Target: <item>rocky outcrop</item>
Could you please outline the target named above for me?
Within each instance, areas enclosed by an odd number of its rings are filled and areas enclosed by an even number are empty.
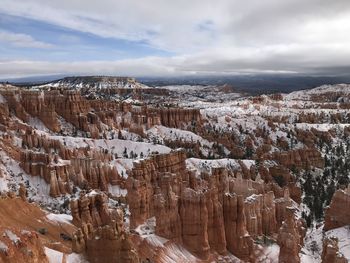
[[[0,227],[0,262],[13,263],[20,263],[24,262],[33,263],[49,263],[48,259],[46,256],[43,245],[37,233],[30,231],[24,230],[20,231],[12,229],[5,229]]]
[[[338,241],[338,239],[334,237],[326,237],[323,241],[322,261],[322,263],[346,263],[348,262],[346,258],[339,252]]]
[[[294,209],[289,206],[286,210],[286,217],[280,229],[279,228],[278,238],[277,242],[280,247],[279,260],[280,263],[296,263],[300,261],[299,253],[301,249],[301,242],[303,238],[300,234],[296,220],[295,221]]]
[[[272,158],[284,166],[291,169],[293,168],[302,169],[308,169],[311,167],[323,168],[324,166],[324,160],[321,154],[317,149],[313,148],[305,148],[307,149],[290,150],[292,151],[282,152],[274,152]]]
[[[277,232],[277,228],[276,211],[277,211],[275,202],[275,198],[274,193],[271,191],[265,194],[255,195],[250,196],[245,199],[245,211],[244,209],[246,220],[246,226],[248,231],[251,236],[255,238],[262,235],[270,235]]]
[[[285,218],[285,209],[294,202],[289,196],[288,188],[285,188],[285,196],[283,190],[273,183],[267,184],[258,176],[254,180],[241,178],[245,168],[250,174],[250,170],[243,166],[241,171],[236,173],[236,177],[224,169],[214,169],[209,173],[196,174],[186,168],[184,152],[176,151],[169,154],[160,154],[139,162],[135,162],[133,170],[128,172],[127,187],[128,193],[127,197],[130,211],[130,226],[133,230],[139,225],[154,217],[156,221],[155,233],[160,236],[181,243],[191,252],[203,260],[207,260],[212,250],[224,256],[228,251],[245,261],[254,261],[254,238],[263,235],[274,235]]]
[[[58,120],[58,116],[55,110],[54,104],[50,104],[45,101],[44,92],[42,91],[22,91],[20,96],[21,98],[21,102],[26,112],[30,114],[32,117],[36,117],[42,121],[46,127],[55,132],[62,130],[60,124]]]
[[[187,188],[184,192],[181,200],[180,213],[180,218],[182,225],[182,239],[185,247],[188,247],[190,251],[202,258],[207,259],[209,255],[209,250],[210,250],[208,238],[208,210],[206,204],[205,197],[203,193],[199,193]]]
[[[43,135],[39,135],[31,131],[27,131],[23,136],[22,149],[18,149],[20,154],[20,166],[29,174],[42,177],[50,186],[50,192],[51,196],[56,197],[63,195],[67,193],[71,193],[71,183],[83,189],[99,189],[108,192],[108,184],[123,186],[124,182],[115,168],[109,164],[113,157],[111,154],[93,149],[81,148],[72,150],[65,147],[60,141],[51,139]],[[45,151],[37,151],[27,150],[27,148],[42,149]]]
[[[74,252],[79,253],[86,252],[89,262],[96,263],[109,262],[134,263],[139,262],[138,256],[130,240],[129,235],[124,228],[123,221],[123,212],[119,209],[109,210],[107,203],[107,196],[102,193],[98,193],[93,191],[88,194],[81,193],[79,199],[72,200],[70,205],[74,224],[80,227],[73,235],[73,239],[72,248]]]
[[[110,212],[107,205],[108,197],[104,193],[100,192],[93,191],[87,194],[83,190],[80,194],[79,199],[71,199],[70,206],[73,219],[73,224],[77,226],[81,226],[84,224],[92,224],[93,227],[97,227],[109,224],[112,220],[116,220],[117,215]]]
[[[161,124],[168,127],[172,127],[179,128],[183,126],[183,125],[191,122],[200,123],[201,119],[201,115],[199,110],[197,109],[192,109],[170,108],[166,109],[162,108],[164,109],[156,109],[153,111],[157,112],[160,117]]]
[[[326,207],[325,216],[325,223],[324,230],[327,231],[336,228],[344,226],[350,224],[350,186],[349,186],[344,190],[340,189],[335,192],[332,198],[332,200],[329,207],[327,209]]]
[[[225,232],[227,243],[227,249],[232,253],[241,259],[248,261],[254,261],[253,254],[253,240],[249,234],[246,228],[246,222],[244,210],[244,201],[243,196],[232,195],[230,194],[224,194],[223,208],[224,214]]]

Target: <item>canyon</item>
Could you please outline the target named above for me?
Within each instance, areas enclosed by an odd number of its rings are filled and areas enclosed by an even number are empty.
[[[272,94],[253,96],[222,87],[215,87],[217,98],[206,86],[149,87],[132,78],[91,76],[87,77],[72,77],[34,86],[0,85],[0,262],[49,262],[86,262],[96,263],[115,262],[333,262],[349,262],[350,236],[347,229],[350,224],[349,152],[350,148],[350,86],[345,84],[331,85],[285,94]],[[201,101],[194,101],[194,95],[204,89]]]

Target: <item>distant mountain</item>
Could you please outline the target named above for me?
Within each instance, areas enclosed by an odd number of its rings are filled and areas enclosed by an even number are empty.
[[[80,88],[99,90],[97,89],[130,88],[144,88],[144,85],[138,82],[134,78],[128,77],[104,76],[75,76],[71,77],[67,77],[40,85],[40,86],[57,87],[59,86],[74,89],[82,89]]]
[[[313,76],[291,75],[241,75],[237,76],[219,76],[197,77],[185,77],[163,78],[139,78],[138,80],[143,83],[150,86],[186,85],[206,85],[219,86],[227,84],[234,87],[237,91],[249,93],[253,95],[272,93],[280,93],[278,92],[286,93],[294,91],[314,88],[326,84],[350,83],[350,76]]]
[[[317,76],[295,75],[239,75],[235,76],[207,76],[163,77],[142,77],[135,79],[140,82],[150,87],[176,85],[190,85],[219,86],[228,85],[234,87],[239,92],[249,93],[253,95],[272,93],[277,93],[281,92],[286,93],[294,91],[314,88],[326,84],[350,83],[350,76]],[[128,82],[134,82],[135,78],[107,76],[76,76],[66,77],[62,75],[53,75],[49,76],[39,76],[23,78],[2,80],[16,85],[25,86],[35,86],[45,84],[50,84],[59,83],[77,88],[80,85],[86,85],[97,88],[98,86],[105,87],[109,87],[122,86],[127,87]]]

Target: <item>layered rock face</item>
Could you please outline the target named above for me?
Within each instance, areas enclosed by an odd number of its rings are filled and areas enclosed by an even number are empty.
[[[20,185],[17,197],[15,192],[11,191],[9,192],[1,191],[0,200],[0,263],[20,263],[24,262],[37,263],[48,263],[49,261],[45,253],[45,247],[56,250],[64,258],[67,254],[71,253],[71,242],[67,239],[63,240],[59,235],[64,232],[68,237],[76,228],[72,225],[63,221],[59,224],[52,222],[47,218],[48,214],[41,209],[38,205],[26,201],[27,192],[24,185]],[[39,229],[46,232],[40,232]]]
[[[28,231],[24,230],[20,231],[17,230],[0,228],[0,262],[7,263],[20,263],[24,262],[33,263],[49,263],[48,259],[45,254],[43,245],[39,238],[38,234],[32,231]]]
[[[72,247],[74,252],[79,253],[85,252],[88,256],[89,262],[96,263],[109,262],[134,263],[139,262],[138,256],[130,240],[129,235],[124,228],[123,221],[123,214],[121,210],[113,209],[115,210],[109,211],[107,203],[108,198],[104,193],[90,192],[89,194],[81,193],[79,199],[72,200],[70,205],[73,218],[73,223],[80,228],[73,235],[73,242]]]
[[[88,100],[81,95],[80,91],[62,89],[58,89],[37,91],[16,89],[12,90],[1,90],[0,93],[6,101],[2,107],[4,112],[12,111],[18,118],[27,123],[33,118],[37,118],[44,123],[47,128],[54,132],[61,132],[64,127],[62,125],[62,118],[67,122],[71,124],[77,129],[87,133],[93,138],[99,138],[101,133],[107,131],[105,124],[110,128],[121,127],[125,127],[140,133],[137,129],[149,128],[155,125],[161,125],[180,128],[190,123],[200,123],[201,119],[200,111],[196,109],[170,108],[156,108],[145,106],[140,107],[122,102],[120,103],[106,100],[94,99]],[[121,120],[117,120],[117,115],[121,116]],[[131,117],[127,114],[131,114]]]
[[[204,260],[209,258],[210,251],[215,251],[220,254],[224,254],[228,251],[240,258],[247,261],[254,261],[254,246],[253,238],[263,235],[271,235],[277,232],[278,227],[286,217],[285,208],[293,203],[289,196],[288,188],[283,195],[276,200],[274,190],[279,196],[282,189],[265,183],[259,178],[254,181],[247,179],[243,179],[239,172],[235,178],[224,169],[213,169],[211,174],[197,174],[186,169],[184,152],[176,151],[169,154],[156,155],[149,159],[134,163],[134,169],[128,172],[127,184],[129,209],[131,213],[129,226],[133,229],[150,218],[155,217],[156,221],[155,234],[181,243],[193,253]]]
[[[112,158],[111,154],[95,150],[90,150],[82,148],[72,150],[65,147],[60,141],[50,139],[43,135],[39,135],[32,131],[28,131],[23,135],[22,148],[15,146],[8,150],[8,152],[11,150],[17,152],[19,156],[13,158],[20,161],[20,166],[26,173],[43,178],[50,186],[50,196],[55,197],[71,193],[73,184],[83,189],[91,188],[103,190],[108,192],[108,184],[115,185],[122,185],[123,183],[115,167],[111,166],[109,162]],[[29,149],[44,149],[39,151],[26,150]]]
[[[192,122],[200,123],[201,119],[201,115],[199,110],[197,109],[190,109],[172,108],[166,109],[168,108],[164,108],[162,109],[152,109],[151,112],[156,112],[158,116],[159,114],[160,116],[161,124],[165,126],[170,127],[180,128],[183,124],[187,123]]]
[[[322,157],[321,153],[314,148],[304,148],[306,149],[301,149],[284,152],[279,153],[277,152],[274,153],[273,159],[276,160],[282,165],[289,168],[308,169],[311,167],[315,167],[322,168],[324,167],[324,160]]]
[[[97,227],[109,224],[113,220],[116,215],[112,215],[109,210],[107,205],[108,197],[104,194],[93,191],[86,195],[83,191],[80,195],[79,199],[75,199],[71,200],[70,206],[73,218],[73,224],[77,226],[82,226],[82,224],[86,224],[90,223],[92,226]]]
[[[350,186],[349,186],[344,190],[339,189],[335,192],[332,198],[329,208],[326,209],[325,216],[325,223],[324,230],[327,231],[336,228],[344,226],[350,224]]]
[[[344,263],[348,262],[346,258],[339,252],[338,241],[338,239],[334,237],[328,237],[323,240],[322,263]]]

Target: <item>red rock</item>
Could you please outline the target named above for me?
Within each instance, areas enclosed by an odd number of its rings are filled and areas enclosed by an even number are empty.
[[[294,209],[289,207],[286,210],[286,217],[280,229],[279,228],[278,238],[277,242],[280,247],[279,260],[280,263],[295,263],[300,262],[299,251],[300,253],[301,245],[300,240],[301,240],[294,214]]]
[[[322,259],[322,263],[346,263],[348,262],[346,258],[339,252],[338,241],[338,239],[334,237],[325,237],[323,241]]]
[[[350,224],[350,186],[349,186],[344,190],[339,189],[335,192],[332,198],[329,208],[326,208],[325,213],[325,223],[324,230],[327,231],[336,228],[344,226]]]
[[[130,263],[139,262],[138,256],[130,240],[129,235],[124,228],[123,221],[123,214],[121,210],[116,210],[110,211],[107,206],[107,196],[102,193],[98,193],[90,192],[89,194],[81,193],[79,200],[71,200],[71,208],[73,219],[73,223],[80,227],[73,235],[72,250],[77,253],[86,253],[89,261],[93,263],[113,262]]]

